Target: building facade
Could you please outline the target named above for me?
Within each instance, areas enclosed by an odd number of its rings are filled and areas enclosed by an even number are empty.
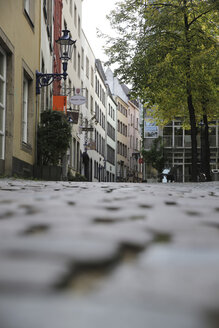
[[[71,60],[68,63],[68,76],[66,81],[62,81],[61,86],[61,95],[67,96],[67,112],[72,122],[71,126],[72,134],[70,145],[67,155],[63,160],[62,167],[65,178],[67,178],[68,173],[74,176],[81,172],[81,151],[80,146],[79,123],[78,116],[79,118],[79,106],[74,105],[70,103],[71,96],[75,95],[76,89],[81,88],[81,72],[83,68],[81,60],[82,38],[81,20],[82,14],[82,0],[63,0],[62,17],[62,29],[67,29],[70,31],[70,35],[73,40],[77,40],[73,48]]]
[[[97,121],[95,115],[95,104],[97,100],[97,96],[95,92],[95,58],[94,54],[86,37],[83,31],[82,32],[81,61],[81,93],[85,96],[86,100],[85,104],[80,106],[80,120],[79,124],[80,138],[80,144],[82,159],[81,170],[81,174],[85,176],[88,181],[94,181],[94,162],[98,160],[98,155],[95,150],[96,150],[95,137],[95,126],[97,125]]]
[[[182,123],[180,119],[169,122],[166,126],[162,128],[153,123],[152,124],[150,114],[144,116],[144,149],[149,150],[156,138],[160,137],[164,147],[165,169],[171,169],[174,174],[174,181],[181,182],[189,182],[191,178],[191,139],[190,130],[183,129]],[[209,122],[209,134],[210,156],[210,163],[212,180],[219,180],[219,125],[218,121]],[[144,179],[148,181],[158,181],[159,179],[158,172],[152,167],[150,163],[144,163]],[[199,124],[197,136],[198,158],[198,165],[201,170],[201,163],[202,151],[201,140],[202,126]]]
[[[96,153],[96,157],[94,161],[94,181],[106,181],[106,128],[107,130],[106,122],[106,118],[107,112],[106,108],[107,104],[107,88],[105,83],[106,77],[105,79],[105,74],[102,68],[101,62],[97,59],[95,62],[95,122],[96,122],[94,134],[95,134],[95,141],[96,147],[95,151]]]
[[[106,162],[106,182],[115,182],[116,180],[117,164],[117,155],[116,151],[117,151],[116,147],[117,143],[117,105],[114,99],[110,89],[108,85],[107,86],[107,92],[106,119],[106,131],[105,136],[106,144],[105,148],[106,156],[105,154]]]
[[[131,182],[142,182],[142,166],[140,158],[141,158],[141,153],[142,141],[140,125],[140,101],[134,100],[130,97],[130,90],[127,86],[123,84],[122,87],[128,98],[128,160],[129,164],[128,181]]]
[[[180,120],[174,120],[168,124],[161,130],[161,134],[163,139],[164,146],[164,150],[166,161],[166,167],[174,168],[175,181],[182,182],[186,182],[190,181],[191,173],[191,138],[190,131],[183,128]],[[209,124],[209,134],[210,156],[210,163],[212,178],[214,180],[219,180],[219,125],[218,121],[214,121]],[[199,125],[197,137],[198,157],[198,164],[201,170],[201,159],[202,153],[201,140],[201,129],[203,128]]]
[[[54,1],[50,0],[45,1],[41,1],[41,28],[40,51],[40,73],[53,73],[54,55],[54,43],[55,45],[54,36],[54,26],[56,26],[54,19],[55,18],[54,13]],[[49,85],[51,86],[41,88],[40,93],[39,99],[40,105],[40,112],[47,110],[51,110],[52,106],[53,85]],[[54,25],[53,23],[54,20]]]
[[[41,1],[37,0],[16,1],[10,0],[0,2],[0,123],[0,174],[9,175],[19,175],[29,177],[33,175],[33,167],[35,160],[35,148],[38,100],[36,96],[35,81],[35,71],[40,69],[40,45],[41,31],[40,27],[41,15]]]
[[[0,175],[37,176],[40,169],[37,160],[37,129],[41,113],[46,110],[60,110],[64,112],[71,123],[71,139],[69,148],[66,154],[60,161],[59,166],[62,166],[62,178],[82,176],[88,181],[138,181],[140,174],[137,157],[140,147],[138,108],[134,102],[130,101],[127,93],[111,70],[104,71],[102,64],[95,56],[91,47],[82,29],[82,0],[27,0],[15,1],[9,0],[0,2]],[[63,29],[69,29],[71,39],[76,40],[73,49],[72,58],[68,61],[67,80],[55,81],[48,86],[36,88],[36,71],[47,74],[56,73],[62,73],[62,66],[56,42],[61,35]],[[84,103],[80,105],[74,103],[73,98],[76,95],[84,98]],[[59,108],[57,100],[62,100]],[[13,21],[17,24],[8,24]]]

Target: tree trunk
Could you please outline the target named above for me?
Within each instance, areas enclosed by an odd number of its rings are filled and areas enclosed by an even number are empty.
[[[196,123],[195,112],[194,107],[192,101],[192,95],[188,93],[188,89],[187,92],[188,95],[187,98],[188,107],[190,118],[191,136],[191,144],[192,148],[191,161],[192,165],[191,166],[191,181],[193,182],[197,182],[198,169],[197,168],[197,138],[196,140],[197,132]]]
[[[193,104],[192,98],[191,77],[191,55],[190,42],[189,29],[190,27],[188,21],[188,16],[186,10],[187,4],[187,0],[184,0],[184,18],[185,30],[186,52],[186,84],[187,102],[190,120],[191,134],[191,141],[192,149],[191,164],[192,162],[191,169],[191,181],[196,182],[197,182],[198,169],[197,168],[197,138],[196,140],[197,132],[196,123],[195,110]]]
[[[201,162],[203,170],[204,174],[205,173],[207,182],[208,181],[211,181],[210,166],[210,154],[209,135],[209,129],[207,115],[205,114],[203,114],[204,132],[204,134],[202,130],[201,133],[204,135],[200,137],[203,143],[203,146],[201,143],[202,151],[202,155]]]

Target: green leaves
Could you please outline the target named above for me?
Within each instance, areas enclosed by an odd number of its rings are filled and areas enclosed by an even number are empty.
[[[197,171],[197,155],[196,126],[203,114],[203,107],[209,118],[218,116],[218,95],[216,91],[218,87],[218,10],[218,1],[210,0],[201,1],[197,0],[124,0],[117,3],[117,9],[110,14],[110,21],[118,33],[118,38],[107,38],[106,52],[109,57],[108,65],[116,62],[119,67],[116,72],[122,80],[132,85],[132,94],[141,98],[147,108],[153,109],[152,116],[158,123],[162,124],[177,117],[181,118],[184,125],[190,124],[192,145],[192,180],[196,181]]]
[[[66,117],[63,113],[54,111],[53,112],[49,111],[45,111],[41,113],[41,122],[38,128],[37,148],[38,152],[38,163],[42,165],[57,165],[68,149],[71,136],[71,128],[69,123]]]
[[[146,150],[142,150],[142,152],[141,152],[145,162],[152,165],[152,167],[156,169],[159,173],[161,173],[164,167],[165,159],[164,155],[163,146],[161,142],[161,138],[160,137],[156,139],[154,139],[151,149],[147,151]]]
[[[119,37],[113,38],[105,36],[107,43],[105,48],[109,59],[107,66],[115,62],[119,66],[116,71],[122,81],[132,84],[134,96],[140,96],[150,108],[154,103],[159,106],[161,122],[165,112],[170,113],[169,118],[176,116],[189,116],[184,112],[188,111],[187,104],[187,90],[186,81],[188,82],[195,102],[194,107],[198,114],[200,108],[198,99],[203,93],[203,87],[200,88],[200,82],[203,78],[199,68],[205,66],[203,73],[205,82],[208,86],[206,90],[211,89],[209,96],[213,95],[216,84],[215,78],[207,78],[207,74],[212,75],[216,74],[217,60],[211,63],[211,69],[207,57],[218,54],[217,30],[218,26],[218,2],[213,0],[200,1],[196,0],[189,1],[185,0],[156,0],[152,1],[136,0],[118,1],[116,9],[108,16],[112,26],[117,32]],[[157,111],[154,115],[158,118]],[[214,106],[211,111],[216,110]],[[185,26],[185,18],[187,23]]]

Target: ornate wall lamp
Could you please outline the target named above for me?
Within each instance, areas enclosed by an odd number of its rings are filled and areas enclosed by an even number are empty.
[[[71,39],[69,34],[69,30],[66,29],[62,31],[63,35],[56,41],[59,45],[60,54],[60,58],[62,62],[63,68],[63,73],[51,73],[49,74],[45,73],[41,73],[37,71],[36,72],[36,94],[40,94],[40,88],[43,87],[47,86],[54,82],[56,80],[60,81],[63,78],[65,81],[68,74],[67,73],[67,68],[68,60],[70,60],[72,55],[73,47],[73,46],[76,42],[76,39],[75,41]]]

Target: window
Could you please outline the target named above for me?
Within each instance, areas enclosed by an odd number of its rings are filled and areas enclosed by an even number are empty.
[[[115,130],[109,122],[107,124],[107,134],[111,139],[115,141]]]
[[[105,131],[105,122],[106,118],[104,114],[103,116],[103,128]]]
[[[124,157],[127,157],[127,147],[128,146],[124,145]]]
[[[4,159],[4,154],[5,136],[5,116],[6,96],[6,55],[0,47],[0,159]]]
[[[102,138],[101,137],[102,146],[101,150],[102,148],[102,153],[101,153],[104,157],[105,149],[105,140],[106,139]]]
[[[70,0],[70,13],[72,17],[72,0]]]
[[[91,84],[93,87],[94,83],[94,70],[92,66],[91,68]]]
[[[216,126],[211,126],[210,124],[209,129],[209,139],[210,147],[216,147]]]
[[[76,28],[77,26],[77,8],[75,4],[74,6],[74,24]]]
[[[21,125],[21,133],[20,137],[21,143],[21,149],[26,152],[31,153],[32,151],[33,140],[33,136],[32,132],[34,127],[34,86],[33,84],[34,74],[29,68],[23,60],[22,63],[23,69],[22,94],[22,102]],[[46,93],[48,99],[49,101],[49,89]]]
[[[25,10],[29,15],[30,11],[30,0],[24,0],[24,8]],[[44,4],[45,2],[45,0],[44,0]]]
[[[86,75],[88,79],[89,77],[89,60],[87,56],[86,58]]]
[[[93,113],[93,98],[94,97],[90,96],[90,111],[92,115]]]
[[[95,75],[95,91],[97,94],[97,77]]]
[[[80,37],[81,23],[80,17],[78,15],[78,36]]]
[[[174,133],[174,146],[177,147],[183,147],[183,131],[182,127],[178,126],[176,128],[175,126]]]
[[[88,89],[86,87],[86,106],[88,109],[88,97],[89,97],[88,93]]]
[[[98,172],[97,163],[94,159],[94,178],[98,178]]]
[[[99,152],[99,134],[100,133],[96,132],[96,151]]]
[[[24,77],[23,82],[23,102],[22,119],[22,142],[27,143],[27,135],[28,129],[27,131],[28,108],[28,81],[26,77]]]
[[[35,0],[24,0],[24,11],[27,18],[31,26],[34,27],[34,16]]]
[[[68,91],[69,89],[68,96],[68,103],[70,103],[71,94],[72,88],[72,83],[70,77],[69,80],[69,87]]]
[[[76,52],[77,54],[76,46],[74,46],[73,51],[73,62],[74,68],[76,71]]]
[[[77,142],[77,167],[76,168],[78,172],[80,168],[80,144],[81,143]]]
[[[51,45],[52,39],[52,23],[53,18],[52,9],[52,0],[44,0],[43,3],[43,10],[44,18],[47,30],[47,34],[50,42],[50,49],[52,52],[52,43]]]
[[[115,164],[115,150],[111,147],[108,145],[107,146],[107,161],[113,165]]]
[[[138,138],[136,138],[136,150],[138,150]]]
[[[78,55],[78,76],[80,79],[80,75],[81,63],[81,58],[79,52]]]
[[[97,94],[99,98],[100,92],[100,84],[98,79],[97,82]]]
[[[84,69],[84,50],[82,47],[81,52],[81,68]]]
[[[102,102],[105,107],[105,93],[103,89],[102,90]]]
[[[72,157],[73,155],[72,164],[74,165],[72,165],[75,170],[76,168],[76,151],[77,153],[76,146],[76,140],[77,139],[73,138],[73,142]]]
[[[101,126],[102,124],[102,113],[100,108],[99,115],[99,122]]]

